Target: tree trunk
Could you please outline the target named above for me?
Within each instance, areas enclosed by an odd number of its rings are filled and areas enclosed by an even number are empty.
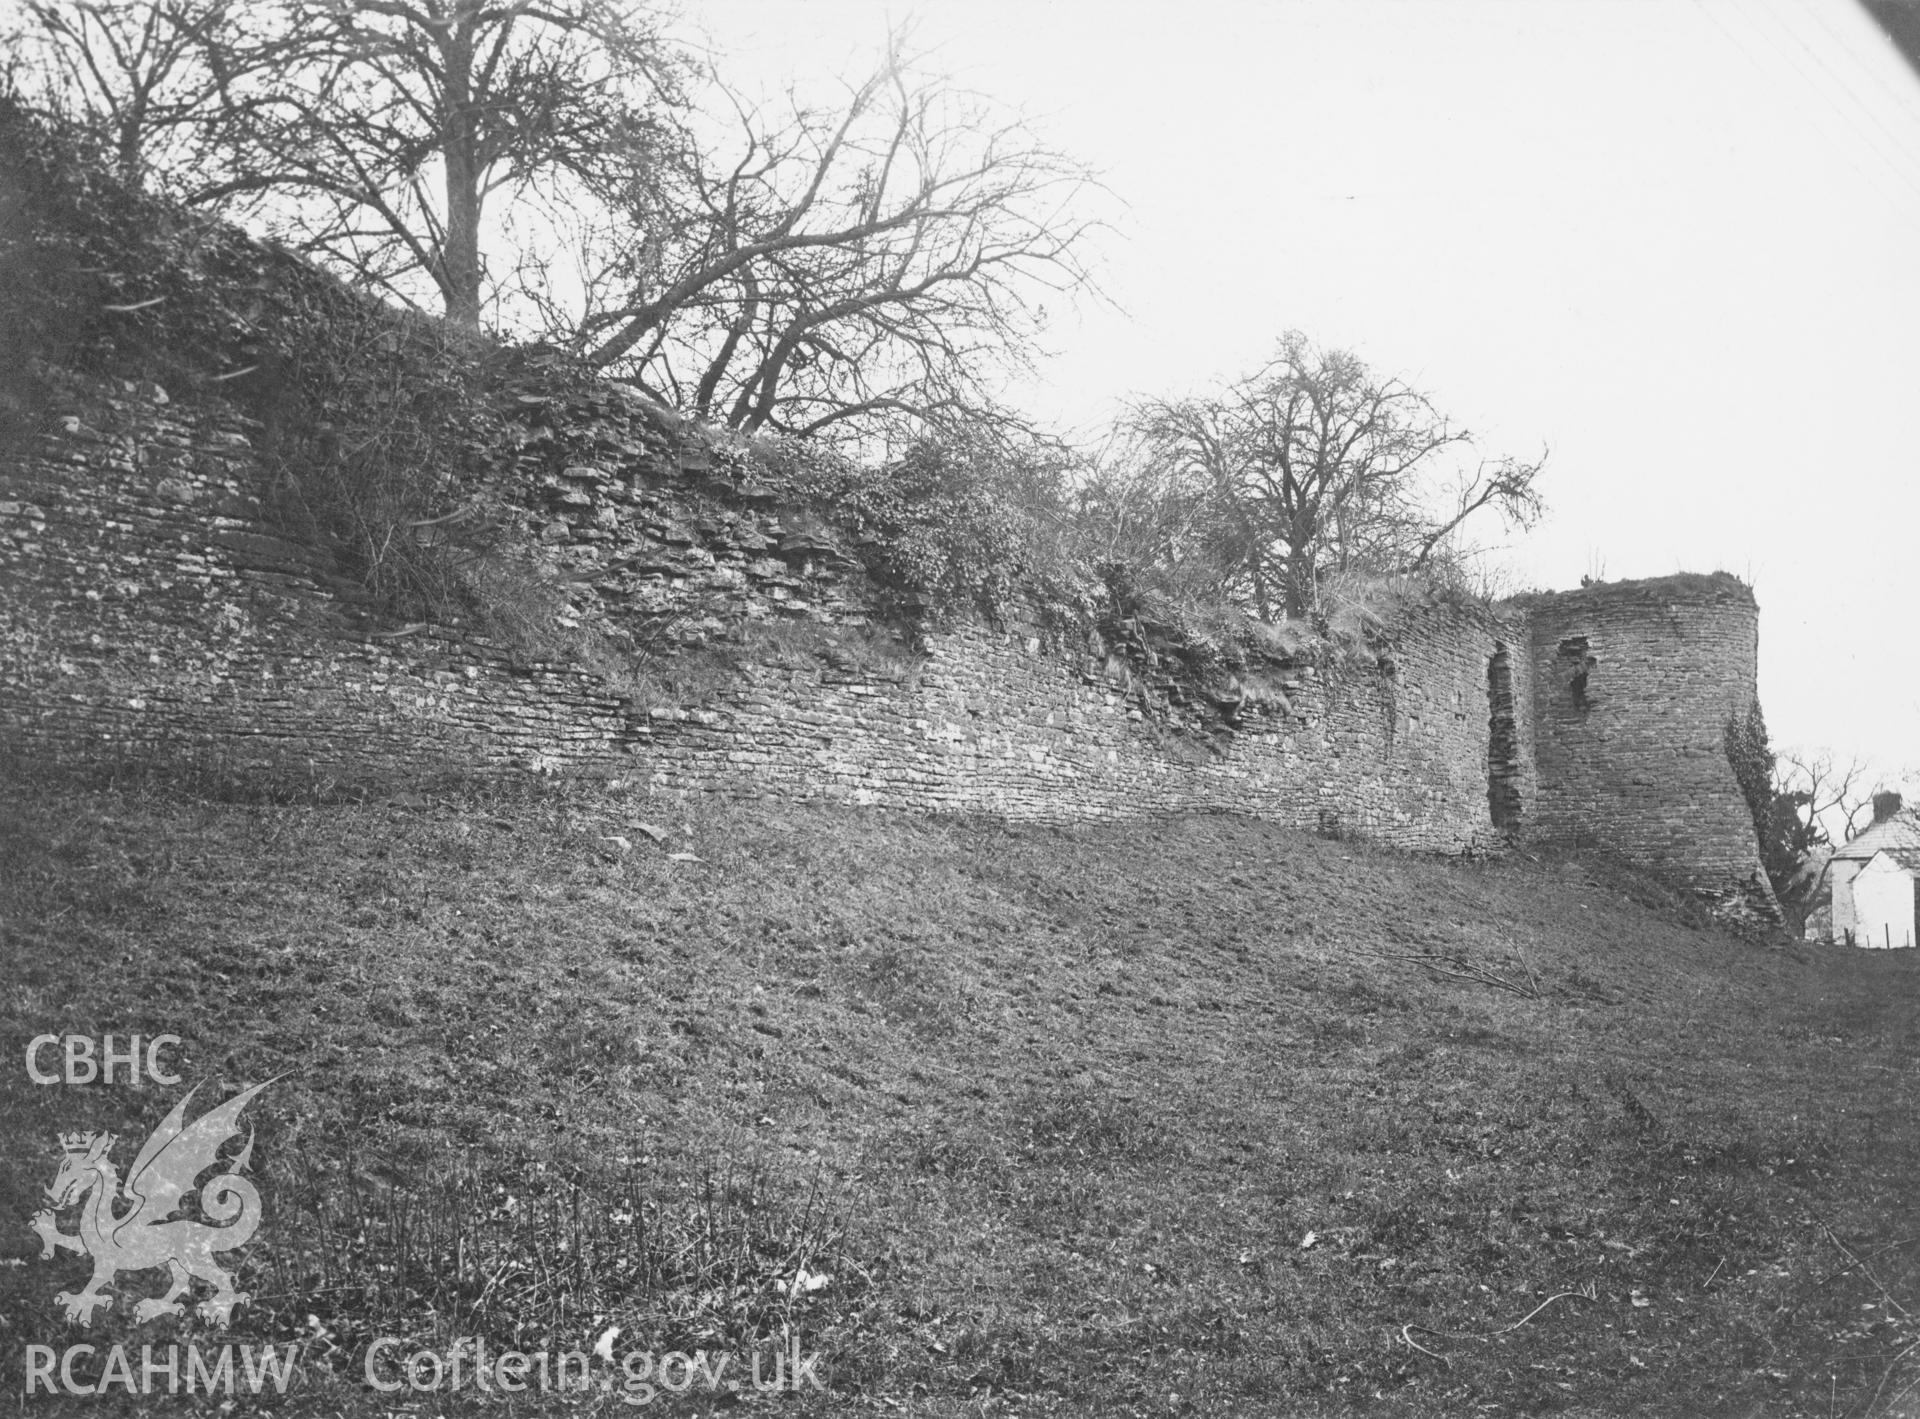
[[[137,105],[135,110],[121,118],[116,143],[118,175],[129,187],[138,189],[143,186],[144,170],[142,144],[144,123]]]
[[[1311,547],[1296,547],[1290,549],[1286,566],[1284,591],[1285,595],[1286,612],[1289,618],[1306,618],[1317,604],[1317,591]]]
[[[449,321],[464,327],[477,330],[480,318],[481,272],[478,246],[481,205],[477,121],[471,88],[474,53],[474,6],[461,5],[456,22],[447,28],[442,50],[445,73],[445,107],[442,152],[445,175],[446,222],[438,276]]]

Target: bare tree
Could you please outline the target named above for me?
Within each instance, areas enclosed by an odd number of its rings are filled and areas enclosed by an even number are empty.
[[[259,27],[254,9],[228,0],[148,0],[144,3],[102,3],[98,0],[25,0],[18,28],[7,36],[14,83],[30,101],[100,138],[123,181],[140,187],[154,181],[190,204],[222,196],[232,175],[238,122],[261,98],[261,81],[286,57],[286,36]]]
[[[626,189],[608,192],[608,207],[625,215],[631,236],[602,248],[587,272],[585,308],[568,331],[572,345],[596,364],[629,374],[662,399],[734,428],[810,435],[866,433],[881,425],[939,423],[994,414],[992,384],[1028,359],[1046,319],[1045,303],[1088,284],[1085,245],[1098,222],[1080,207],[1094,185],[1085,168],[1040,144],[1019,120],[995,116],[985,104],[914,74],[895,40],[879,69],[831,111],[795,106],[771,116],[730,97],[731,137],[689,129]]]
[[[604,183],[616,153],[626,173],[677,93],[687,64],[624,0],[29,0],[25,25],[13,45],[35,97],[102,132],[129,180],[155,175],[175,194],[280,227],[293,246],[343,265],[351,277],[417,304],[423,282],[456,324],[476,326],[490,286],[481,248],[490,202],[535,206]]]
[[[1214,397],[1146,401],[1135,404],[1130,420],[1164,479],[1190,490],[1206,490],[1223,511],[1243,593],[1262,617],[1305,614],[1316,604],[1320,579],[1332,570],[1420,571],[1430,569],[1468,521],[1491,509],[1524,526],[1542,507],[1535,483],[1543,461],[1473,458],[1473,437],[1437,413],[1428,398],[1398,379],[1381,379],[1350,353],[1317,349],[1299,332],[1290,332],[1272,363]],[[1452,461],[1456,477],[1445,496],[1436,500],[1434,475]]]
[[[1818,893],[1833,849],[1850,841],[1871,823],[1874,777],[1868,762],[1858,756],[1842,757],[1829,750],[1779,752],[1774,761],[1770,812],[1761,834],[1762,859],[1776,896],[1792,922],[1801,926]]]
[[[300,247],[342,263],[358,278],[411,300],[410,275],[425,274],[453,322],[476,326],[490,285],[482,258],[482,234],[490,201],[539,203],[560,187],[601,183],[611,154],[636,152],[659,107],[675,102],[683,64],[657,33],[617,0],[283,0],[280,28],[299,37],[298,57],[247,129],[252,169],[230,188],[293,201],[278,208]]]
[[[1775,792],[1800,801],[1799,819],[1805,824],[1810,843],[1848,843],[1871,823],[1873,789],[1879,784],[1871,764],[1859,755],[1841,756],[1830,749],[1785,751],[1777,757]]]
[[[926,426],[985,421],[1019,433],[994,391],[1032,358],[1051,303],[1088,285],[1087,240],[1099,223],[1080,203],[1097,186],[1082,166],[1042,145],[1021,120],[914,71],[896,34],[876,71],[834,105],[760,111],[715,85],[723,121],[692,114],[683,103],[691,67],[623,0],[145,0],[115,7],[83,0],[31,0],[75,75],[89,73],[88,48],[133,55],[125,84],[102,87],[101,112],[124,129],[129,160],[191,182],[192,197],[276,228],[294,247],[341,264],[353,279],[417,304],[434,299],[458,325],[476,326],[489,300],[513,300],[579,355],[702,417],[750,431],[917,438]],[[194,176],[176,154],[155,163],[168,135],[196,138],[221,158]],[[551,258],[568,241],[579,248],[579,266]]]
[[[1072,504],[1083,558],[1094,567],[1124,566],[1132,580],[1185,601],[1220,603],[1246,599],[1249,571],[1258,572],[1257,547],[1247,521],[1232,504],[1216,496],[1211,481],[1183,463],[1155,457],[1153,444],[1120,429],[1079,481]]]

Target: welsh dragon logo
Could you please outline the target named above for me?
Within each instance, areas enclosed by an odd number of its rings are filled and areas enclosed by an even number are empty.
[[[130,1206],[115,1215],[122,1185],[110,1155],[117,1135],[93,1133],[62,1134],[64,1157],[46,1197],[50,1206],[35,1214],[30,1227],[43,1240],[42,1261],[63,1249],[92,1256],[94,1267],[89,1283],[78,1293],[62,1291],[55,1297],[69,1320],[90,1326],[95,1309],[113,1306],[113,1297],[105,1291],[119,1271],[167,1266],[172,1283],[164,1296],[140,1300],[133,1309],[137,1323],[185,1312],[181,1300],[195,1278],[214,1286],[215,1294],[198,1304],[199,1315],[224,1327],[234,1307],[250,1297],[234,1289],[232,1276],[213,1262],[213,1252],[237,1249],[253,1236],[261,1219],[261,1199],[253,1184],[240,1175],[249,1161],[254,1141],[250,1130],[241,1154],[199,1190],[200,1211],[218,1225],[172,1216],[201,1173],[217,1164],[220,1146],[238,1134],[238,1115],[271,1080],[242,1092],[187,1125],[184,1112],[196,1089],[188,1092],[146,1140],[134,1160],[124,1188]],[[77,1234],[58,1231],[55,1212],[77,1204],[81,1207]]]

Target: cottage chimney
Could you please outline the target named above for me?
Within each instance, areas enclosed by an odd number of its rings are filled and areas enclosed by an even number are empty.
[[[1901,811],[1903,804],[1902,796],[1898,791],[1877,791],[1872,797],[1873,821],[1876,824],[1886,821]]]

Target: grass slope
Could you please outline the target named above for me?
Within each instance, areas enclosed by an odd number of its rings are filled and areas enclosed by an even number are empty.
[[[1908,1414],[1920,1375],[1918,962],[1912,956],[1753,946],[1716,933],[1630,874],[1568,861],[1450,865],[1220,817],[1048,831],[848,810],[692,805],[580,791],[313,806],[220,803],[147,792],[17,786],[0,797],[1,1215],[23,1220],[40,1205],[60,1129],[114,1128],[122,1166],[179,1090],[30,1085],[20,1052],[35,1033],[181,1034],[187,1079],[217,1089],[294,1070],[252,1107],[267,1225],[245,1256],[237,1333],[305,1343],[289,1408],[356,1413],[387,1409],[359,1383],[368,1337],[583,1349],[616,1323],[627,1347],[744,1353],[789,1332],[826,1357],[832,1395],[788,1398],[782,1410],[981,1414]],[[66,1329],[49,1298],[85,1273],[12,1226],[0,1231],[0,1383],[18,1396],[24,1344],[177,1338],[171,1321],[133,1330],[126,1298],[94,1333]],[[500,1407],[500,1398],[406,1397],[420,1413]],[[600,1391],[544,1400],[549,1409],[632,1412]],[[699,1410],[726,1400],[701,1385],[649,1412]],[[124,1298],[157,1293],[158,1272],[121,1278]]]

